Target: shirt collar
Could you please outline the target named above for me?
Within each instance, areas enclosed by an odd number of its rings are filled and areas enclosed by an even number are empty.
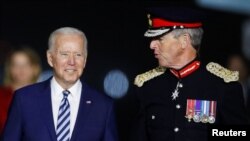
[[[81,95],[77,94],[80,92],[78,91],[81,91],[82,84],[80,80],[78,79],[74,85],[68,89],[70,91],[70,95],[68,95],[74,97],[72,98],[76,97],[78,97]],[[53,86],[51,89],[54,91],[56,96],[60,97],[62,93],[64,90],[59,84],[56,80],[54,76],[51,81],[51,86]]]

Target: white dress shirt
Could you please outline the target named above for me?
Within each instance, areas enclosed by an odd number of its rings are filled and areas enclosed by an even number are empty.
[[[70,92],[69,96],[68,94],[68,99],[70,106],[70,136],[71,138],[72,134],[75,124],[79,107],[81,94],[82,88],[82,84],[80,80],[78,80],[72,87],[68,89]],[[57,82],[55,78],[53,77],[51,80],[51,85],[50,83],[51,89],[51,93],[52,107],[53,117],[55,130],[56,132],[58,116],[59,108],[61,102],[63,98],[63,93],[62,93],[64,90]]]

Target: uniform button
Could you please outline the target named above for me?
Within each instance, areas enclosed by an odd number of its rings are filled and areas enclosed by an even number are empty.
[[[176,107],[178,109],[182,108],[181,107],[180,104],[177,104]]]
[[[180,82],[179,87],[182,88],[183,86],[182,82],[181,84]]]
[[[155,115],[153,115],[150,117],[154,120],[155,119]]]
[[[176,126],[174,129],[174,132],[178,132],[179,130],[178,126],[177,128]]]

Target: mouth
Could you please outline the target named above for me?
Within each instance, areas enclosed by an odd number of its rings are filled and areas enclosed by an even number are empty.
[[[77,71],[74,69],[67,69],[64,71],[71,73]]]
[[[157,53],[154,54],[155,58],[158,58],[159,54],[155,54]]]

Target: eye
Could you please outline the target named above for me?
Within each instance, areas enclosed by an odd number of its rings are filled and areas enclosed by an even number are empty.
[[[166,38],[162,37],[160,38],[158,39],[160,40],[164,40]]]
[[[83,55],[81,53],[77,53],[76,55],[77,57],[81,57]]]
[[[67,52],[59,52],[60,56],[65,57],[69,56],[69,53]]]
[[[161,35],[160,37],[156,37],[152,38],[152,41],[159,41],[160,42],[164,40],[164,39]]]
[[[159,40],[161,39],[158,37],[154,37],[153,36],[152,41]]]

